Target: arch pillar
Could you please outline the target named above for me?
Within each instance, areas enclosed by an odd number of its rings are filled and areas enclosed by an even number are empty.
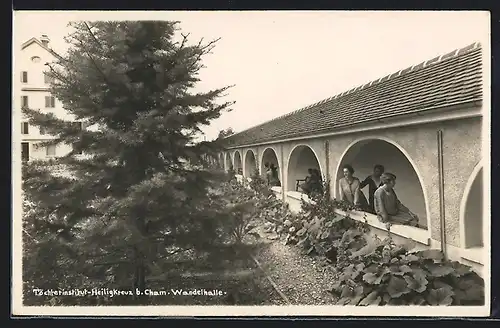
[[[286,194],[288,182],[288,176],[286,173],[285,168],[288,167],[288,163],[285,164],[284,159],[284,150],[283,143],[281,143],[280,146],[280,152],[281,162],[282,164],[280,169],[281,173],[282,181],[282,188],[281,190],[282,200],[284,204],[286,201]]]

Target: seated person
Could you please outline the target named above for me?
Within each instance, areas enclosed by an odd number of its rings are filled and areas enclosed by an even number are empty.
[[[299,186],[302,191],[303,192],[308,195],[311,191],[311,185],[313,178],[313,169],[309,168],[308,171],[308,176],[306,176],[305,181],[304,183],[303,183]]]
[[[323,191],[323,184],[321,175],[319,171],[320,170],[314,169],[312,171],[311,181],[310,179],[311,192],[312,194],[312,192],[321,194]]]
[[[354,170],[352,166],[348,164],[343,166],[343,173],[344,177],[339,180],[339,201],[346,201],[350,204],[361,210],[366,210],[368,207],[368,201],[363,193],[360,188],[360,180],[356,177],[353,176]]]
[[[418,226],[418,217],[399,201],[394,189],[396,182],[396,176],[391,173],[385,173],[381,175],[381,180],[383,185],[376,190],[374,196],[374,205],[375,211],[380,220],[390,226],[390,224],[395,223],[414,226]]]
[[[381,164],[376,164],[373,169],[373,173],[364,179],[360,184],[360,190],[368,186],[368,195],[369,205],[368,209],[370,213],[376,214],[374,208],[374,193],[379,187],[383,185],[380,178],[385,171],[384,166],[380,165]]]

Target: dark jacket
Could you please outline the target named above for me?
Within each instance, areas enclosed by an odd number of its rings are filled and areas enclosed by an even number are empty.
[[[371,175],[367,177],[360,183],[360,189],[362,189],[366,186],[368,185],[369,191],[368,189],[369,207],[371,212],[375,214],[374,205],[374,196],[375,192],[378,188],[379,187],[383,185],[383,183],[381,183],[377,186]]]

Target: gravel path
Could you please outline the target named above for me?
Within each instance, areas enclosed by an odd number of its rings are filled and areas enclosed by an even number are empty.
[[[278,287],[282,293],[286,295],[292,305],[328,305],[335,304],[336,299],[333,295],[326,291],[333,284],[334,271],[333,267],[320,258],[303,255],[298,248],[294,246],[284,245],[284,241],[279,239],[274,239],[272,234],[264,232],[263,228],[258,228],[257,231],[261,237],[262,246],[254,254],[255,258],[260,262],[266,272]],[[273,304],[285,305],[286,303],[281,299],[276,301],[273,300]]]

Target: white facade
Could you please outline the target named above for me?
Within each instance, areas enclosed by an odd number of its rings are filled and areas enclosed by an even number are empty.
[[[15,61],[14,84],[14,102],[13,100],[14,111],[20,112],[24,102],[27,102],[28,107],[32,109],[39,109],[43,112],[52,113],[62,119],[69,121],[74,121],[73,117],[63,108],[61,102],[56,99],[50,94],[49,87],[49,81],[46,80],[44,73],[49,69],[46,63],[52,62],[57,58],[57,54],[50,49],[49,39],[44,35],[39,39],[33,38],[22,44],[21,51],[16,53]],[[20,157],[28,160],[37,159],[46,159],[67,154],[73,148],[69,145],[64,145],[60,144],[55,147],[36,147],[37,143],[49,139],[53,137],[39,130],[39,128],[28,123],[25,117],[21,117],[21,122],[14,122],[13,129],[13,133],[21,135]]]

